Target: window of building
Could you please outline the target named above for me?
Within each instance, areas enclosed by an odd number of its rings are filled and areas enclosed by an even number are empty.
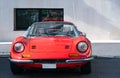
[[[64,13],[63,15],[64,11],[63,8],[53,8],[55,9],[51,8],[15,8],[14,11],[14,28],[15,32],[17,30],[26,30],[32,23],[42,21],[63,21],[64,19]]]

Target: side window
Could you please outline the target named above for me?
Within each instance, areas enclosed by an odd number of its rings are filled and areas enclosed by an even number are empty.
[[[46,21],[63,21],[64,17],[64,12],[63,8],[14,8],[14,31],[26,30],[31,24],[35,22]]]

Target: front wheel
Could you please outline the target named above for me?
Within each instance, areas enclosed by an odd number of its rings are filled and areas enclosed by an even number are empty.
[[[19,74],[23,72],[23,69],[19,67],[14,63],[10,62],[11,72],[14,74]]]
[[[84,66],[81,67],[81,73],[84,74],[90,74],[91,72],[91,62],[87,62]]]

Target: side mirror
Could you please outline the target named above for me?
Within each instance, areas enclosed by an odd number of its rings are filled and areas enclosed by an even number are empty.
[[[86,37],[86,33],[84,32],[82,32],[82,35]]]
[[[86,33],[84,32],[79,31],[79,34],[86,37]]]

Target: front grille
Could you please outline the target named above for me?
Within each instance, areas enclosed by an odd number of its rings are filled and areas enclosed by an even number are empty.
[[[65,60],[61,59],[63,60],[59,59],[53,59],[49,60],[34,60],[34,63],[65,63],[67,61]]]

